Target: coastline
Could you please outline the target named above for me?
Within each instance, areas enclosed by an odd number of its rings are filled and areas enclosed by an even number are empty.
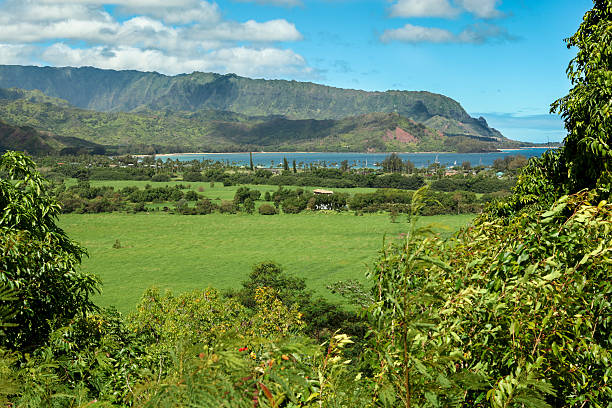
[[[152,156],[178,156],[201,155],[222,155],[245,154],[252,153],[254,156],[258,154],[339,154],[362,154],[366,155],[387,154],[395,153],[398,154],[479,154],[496,153],[495,151],[487,152],[459,152],[437,151],[409,152],[344,152],[322,151],[259,151],[255,152],[198,152],[176,153],[163,153],[155,154]],[[547,147],[525,147],[527,148],[509,149],[498,149],[498,152],[511,151],[518,151],[530,149],[542,149]],[[151,156],[151,155],[141,154],[131,156],[135,157],[142,157]],[[551,147],[552,149],[556,147]]]

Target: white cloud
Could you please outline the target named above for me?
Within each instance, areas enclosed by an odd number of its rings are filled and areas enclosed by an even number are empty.
[[[94,66],[107,69],[135,69],[145,71],[155,71],[167,74],[175,74],[196,71],[212,71],[224,73],[232,72],[241,75],[250,76],[296,74],[308,75],[312,71],[301,56],[290,50],[283,50],[275,48],[256,49],[243,47],[236,47],[216,50],[189,58],[181,58],[167,54],[158,50],[144,50],[139,48],[122,46],[113,48],[100,46],[84,49],[73,48],[61,43],[56,43],[46,49],[42,56],[47,61],[54,64],[76,66]]]
[[[455,0],[457,4],[470,13],[471,13],[478,17],[483,18],[492,18],[499,17],[503,14],[498,10],[496,9],[497,5],[502,2],[499,0]]]
[[[121,11],[133,14],[143,14],[160,19],[167,23],[174,24],[185,24],[189,23],[208,24],[213,24],[221,21],[221,13],[219,7],[216,3],[212,3],[205,1],[196,1],[180,7],[164,7],[154,6],[142,7],[124,6]]]
[[[3,25],[0,35],[0,41],[15,43],[66,40],[84,41],[93,44],[140,46],[167,49],[191,48],[203,45],[207,48],[220,46],[219,42],[285,42],[302,40],[302,36],[293,23],[280,19],[261,22],[250,20],[245,22],[221,21],[221,15],[217,5],[212,3],[197,1],[197,7],[193,9],[145,9],[150,15],[138,15],[121,23],[107,13],[99,9],[89,8],[82,5],[50,4],[52,0],[41,0],[50,3],[41,5],[29,0],[22,2],[12,0],[4,7],[0,2],[0,21]],[[174,4],[184,3],[193,2],[192,0],[174,0]],[[121,0],[116,3],[128,4],[134,1]],[[166,22],[153,18],[157,15]],[[75,3],[79,0],[63,0]],[[179,23],[193,23],[187,25]],[[167,24],[173,22],[178,24]]]
[[[96,12],[89,7],[83,5],[43,4],[33,3],[29,1],[19,2],[12,1],[4,4],[3,11],[0,15],[0,22],[5,23],[19,21],[24,22],[36,22],[55,21],[69,19],[95,19],[103,17],[105,13]]]
[[[467,12],[479,18],[493,18],[502,16],[502,14],[496,7],[501,4],[501,0],[454,0],[452,5],[448,0],[398,0],[391,6],[390,11],[391,16],[408,18],[417,17],[431,17],[452,18],[457,16],[462,12]]]
[[[391,16],[396,17],[443,17],[447,18],[456,16],[459,11],[450,5],[449,0],[398,0],[397,3],[393,4],[390,10]]]
[[[466,27],[457,37],[459,42],[465,43],[482,44],[491,41],[513,41],[517,38],[509,34],[505,28],[496,25],[479,23]]]
[[[413,43],[422,43],[424,42],[435,43],[454,42],[455,38],[454,34],[447,30],[436,28],[432,28],[412,25],[407,23],[404,27],[396,29],[391,29],[387,30],[382,34],[381,39],[384,42],[399,41]]]
[[[282,41],[298,41],[302,39],[302,36],[293,24],[281,19],[282,20],[273,20],[261,23],[251,20],[244,23],[225,22],[209,27],[196,27],[191,30],[193,35],[206,40],[229,41],[275,42]]]
[[[477,24],[467,27],[458,34],[444,29],[418,26],[407,24],[405,26],[397,29],[386,30],[380,37],[381,41],[386,42],[397,41],[411,43],[459,43],[482,44],[491,41],[500,41],[513,40],[514,38],[507,33],[506,30],[498,26],[486,24]]]
[[[292,51],[275,47],[274,43],[302,40],[302,36],[294,24],[282,19],[263,21],[250,20],[243,22],[224,20],[218,5],[212,1],[196,0],[6,0],[0,1],[0,63],[80,65],[89,65],[103,68],[155,70],[166,73],[190,72],[194,70],[209,70],[266,76],[294,72],[301,76],[312,72],[302,57]],[[122,21],[102,9],[103,3],[119,6],[118,12],[131,17]]]
[[[188,7],[198,3],[200,0],[37,0],[42,3],[53,4],[73,4],[96,5],[116,5],[136,8],[137,7]]]
[[[36,52],[36,48],[32,46],[26,45],[4,44],[0,44],[0,61],[5,64],[14,64],[18,65],[25,64],[32,64],[33,59],[32,56]]]

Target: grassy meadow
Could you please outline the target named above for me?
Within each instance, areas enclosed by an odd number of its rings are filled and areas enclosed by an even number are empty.
[[[396,223],[390,222],[389,214],[368,214],[356,217],[352,212],[341,213],[307,212],[295,215],[284,214],[272,216],[237,214],[233,215],[216,213],[203,216],[185,216],[156,212],[138,214],[116,213],[62,215],[59,223],[69,236],[88,249],[89,257],[84,259],[82,267],[100,276],[103,282],[103,292],[95,301],[102,306],[113,305],[125,313],[135,307],[145,289],[154,286],[179,292],[201,287],[236,288],[245,280],[253,264],[265,260],[272,260],[282,265],[289,274],[305,277],[309,288],[324,296],[331,297],[325,286],[337,280],[352,279],[363,279],[367,267],[376,257],[385,236],[389,239],[397,239],[406,228],[405,216],[398,217]],[[427,224],[443,235],[450,235],[473,219],[472,215],[422,217],[420,221]],[[235,189],[218,184],[217,191],[205,186],[207,196],[231,199]],[[120,241],[121,249],[112,248],[116,240]],[[259,185],[260,192],[267,191]],[[123,182],[111,182],[117,186]],[[191,183],[196,189],[198,183]]]

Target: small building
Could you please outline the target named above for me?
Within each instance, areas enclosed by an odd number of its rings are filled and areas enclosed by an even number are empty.
[[[312,193],[316,194],[320,194],[329,195],[333,194],[333,191],[321,189],[316,189],[312,191],[314,192]]]

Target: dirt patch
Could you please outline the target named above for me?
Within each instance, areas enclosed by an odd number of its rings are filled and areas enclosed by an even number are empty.
[[[397,128],[393,131],[391,130],[387,130],[385,136],[383,136],[383,141],[394,141],[392,140],[399,141],[405,143],[416,143],[420,140],[410,133],[406,131],[399,127],[395,127]]]

